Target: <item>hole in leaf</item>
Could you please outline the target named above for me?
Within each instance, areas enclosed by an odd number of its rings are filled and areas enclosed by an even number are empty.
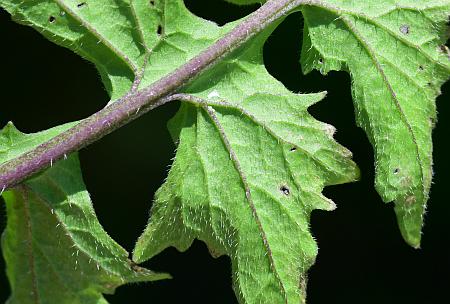
[[[158,25],[157,29],[157,33],[158,35],[162,35],[163,29],[161,25]]]
[[[323,64],[323,59],[322,58],[318,58],[320,59],[318,60],[319,64]]]
[[[294,152],[298,149],[296,147],[292,147],[290,150],[292,152]]]
[[[87,3],[86,2],[82,2],[77,4],[77,8],[81,8],[87,5]]]
[[[401,33],[406,35],[410,33],[410,29],[409,25],[403,24],[405,25],[401,25],[399,29]]]
[[[395,168],[393,171],[394,174],[398,174],[400,170],[399,168]]]
[[[262,5],[258,4],[248,5],[241,6],[227,2],[223,0],[208,0],[204,1],[194,0],[184,0],[184,2],[189,11],[196,15],[200,17],[214,22],[221,26],[225,24],[242,18],[248,15],[259,8]]]
[[[289,196],[290,194],[290,190],[286,185],[282,185],[280,188],[280,190],[284,195]]]
[[[54,23],[56,19],[54,16],[50,16],[48,20],[50,23]]]
[[[419,65],[419,70],[422,71],[424,70],[424,67],[421,65]]]
[[[155,1],[149,1],[150,6],[155,6]]]

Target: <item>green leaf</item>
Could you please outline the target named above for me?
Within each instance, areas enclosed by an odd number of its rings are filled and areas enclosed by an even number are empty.
[[[273,26],[190,85],[179,98],[184,103],[169,127],[175,140],[179,142],[175,159],[166,182],[157,192],[149,224],[135,247],[133,258],[138,263],[150,258],[171,245],[182,251],[186,250],[195,238],[205,241],[213,257],[228,254],[231,258],[235,293],[241,303],[298,303],[305,300],[306,272],[314,262],[317,252],[317,246],[309,230],[309,216],[313,209],[334,210],[335,204],[320,194],[324,186],[352,181],[358,178],[357,166],[350,160],[351,153],[333,140],[334,127],[314,120],[307,111],[308,107],[323,98],[325,94],[294,94],[267,73],[263,64],[262,47]],[[205,22],[204,31],[215,26]]]
[[[348,159],[349,153],[340,147],[331,139],[330,126],[315,121],[306,111],[307,107],[321,98],[320,94],[307,95],[256,93],[249,94],[238,103],[239,97],[230,97],[231,103],[214,102],[196,107],[184,105],[172,124],[181,131],[177,155],[166,182],[157,192],[149,224],[135,247],[133,258],[138,262],[148,259],[169,246],[173,246],[182,251],[187,249],[195,238],[205,241],[213,256],[229,255],[232,261],[234,288],[241,303],[297,303],[305,300],[306,271],[314,263],[317,247],[309,231],[309,213],[315,209],[333,210],[335,205],[320,194],[324,185],[351,181],[357,178],[357,171],[353,163]],[[242,89],[248,84],[243,84],[235,89]]]
[[[408,0],[392,1],[364,1],[328,0],[302,8],[305,21],[305,30],[301,62],[305,73],[315,69],[319,70],[324,74],[331,70],[344,70],[350,72],[352,79],[352,88],[357,124],[365,130],[375,152],[376,179],[375,184],[377,191],[385,202],[395,201],[395,210],[401,232],[405,240],[413,247],[420,247],[421,229],[432,178],[432,143],[431,132],[436,120],[435,98],[440,94],[440,86],[450,77],[450,58],[447,53],[444,44],[447,38],[447,23],[450,13],[450,0],[414,1]]]
[[[164,274],[157,274],[137,266],[128,259],[128,253],[108,236],[96,218],[90,199],[82,180],[78,159],[75,153],[66,159],[53,164],[52,168],[12,189],[3,193],[7,209],[7,226],[2,236],[1,246],[7,267],[7,275],[12,289],[12,293],[8,303],[107,303],[101,293],[113,293],[115,288],[126,283],[163,279],[169,277]],[[22,134],[12,124],[8,124],[0,133],[0,164],[20,152],[24,152],[37,145],[47,137],[69,126],[66,125],[35,134]]]
[[[317,247],[309,231],[309,216],[313,209],[333,210],[334,204],[320,194],[324,186],[352,181],[358,178],[358,170],[350,159],[351,153],[333,140],[333,127],[315,120],[306,112],[309,106],[323,98],[324,94],[293,94],[265,71],[262,55],[263,43],[275,27],[271,26],[218,64],[180,92],[179,99],[185,101],[169,128],[178,144],[177,154],[167,180],[157,193],[149,224],[134,249],[134,259],[140,263],[172,245],[185,251],[195,238],[205,241],[214,256],[228,254],[232,260],[234,288],[241,303],[297,303],[305,300],[306,272],[315,260]],[[360,125],[366,128],[377,153],[377,187],[386,201],[396,200],[402,231],[411,244],[418,246],[423,211],[431,180],[431,160],[430,117],[435,118],[434,101],[439,86],[448,76],[448,60],[437,47],[444,39],[443,21],[448,13],[448,1],[396,1],[371,1],[358,3],[337,0],[333,1],[309,1],[304,10],[306,29],[302,63],[305,71],[320,67],[324,73],[331,69],[348,69],[354,78],[354,93]],[[92,1],[54,0],[40,1],[0,0],[0,5],[8,10],[17,21],[30,25],[54,42],[74,51],[95,64],[112,99],[117,99],[128,92],[148,56],[141,87],[150,84],[179,67],[226,34],[238,21],[222,27],[192,15],[180,0],[163,1],[131,0],[100,0]],[[24,189],[14,196],[25,200]],[[33,190],[31,181],[20,187]],[[417,98],[417,102],[408,101],[410,96]],[[413,86],[410,82],[428,86]],[[241,3],[254,1],[232,0]]]
[[[35,1],[11,0],[0,0],[0,6],[6,9],[17,22],[31,26],[53,42],[67,48],[94,63],[112,100],[118,99],[129,91],[133,81],[140,71],[148,53],[148,64],[141,87],[149,84],[171,72],[199,53],[231,29],[232,25],[220,28],[191,14],[185,7],[182,0],[160,1],[136,0],[97,0],[93,1],[55,0]]]

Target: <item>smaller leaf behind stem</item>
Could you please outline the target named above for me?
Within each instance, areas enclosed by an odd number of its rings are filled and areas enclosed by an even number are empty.
[[[77,155],[73,154],[64,159],[53,164],[51,168],[18,186],[3,193],[7,211],[7,226],[2,235],[1,247],[6,264],[6,269],[12,293],[7,303],[29,304],[46,303],[106,303],[102,293],[113,293],[115,288],[126,283],[158,280],[170,277],[166,274],[159,274],[140,267],[128,259],[128,253],[106,234],[98,221],[82,179]],[[0,133],[0,161],[13,156],[17,152],[36,144],[60,129],[53,129],[33,135],[22,134],[9,123]]]
[[[352,92],[357,124],[364,129],[374,149],[376,174],[375,185],[378,192],[385,202],[395,202],[395,210],[400,230],[407,243],[416,248],[420,246],[422,225],[432,179],[432,140],[431,133],[436,120],[436,98],[440,93],[440,86],[450,77],[450,61],[448,55],[441,50],[447,38],[446,30],[448,18],[450,14],[450,2],[446,0],[420,1],[413,2],[406,0],[391,2],[370,1],[350,2],[344,0],[332,1],[325,0],[302,7],[305,24],[301,62],[305,74],[315,68],[324,74],[331,70],[347,70],[352,76]]]

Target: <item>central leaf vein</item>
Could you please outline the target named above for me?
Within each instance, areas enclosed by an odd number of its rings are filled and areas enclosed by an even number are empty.
[[[279,284],[283,296],[287,304],[287,297],[286,290],[276,268],[271,248],[265,231],[263,227],[254,203],[252,197],[250,188],[245,174],[242,169],[240,162],[236,154],[233,149],[224,129],[216,115],[214,109],[207,105],[208,104],[203,103],[202,107],[206,112],[220,135],[220,137],[225,147],[229,153],[234,165],[236,170],[238,173],[244,188],[247,201],[248,202],[254,218],[260,232],[263,243],[266,249],[267,253],[270,263],[271,268]]]
[[[370,45],[363,36],[346,16],[343,16],[341,19],[344,23],[349,29],[349,32],[353,34],[355,38],[359,41],[380,74],[382,78],[383,82],[386,86],[392,98],[391,100],[394,102],[395,106],[398,110],[402,120],[406,126],[414,144],[416,157],[418,162],[419,162],[420,174],[422,182],[421,184],[422,192],[424,191],[424,178],[423,165],[419,150],[419,148],[416,137],[411,125],[408,120],[401,105],[393,88],[389,81],[385,72],[382,66],[378,60],[377,60],[375,52]]]

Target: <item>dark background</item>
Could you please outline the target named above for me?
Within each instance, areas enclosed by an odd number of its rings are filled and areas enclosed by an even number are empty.
[[[448,301],[450,284],[450,243],[448,186],[450,179],[447,145],[450,120],[450,84],[446,84],[437,102],[440,119],[434,132],[434,177],[421,250],[415,250],[407,246],[400,237],[391,203],[384,206],[373,187],[374,171],[372,149],[362,131],[355,126],[348,74],[341,72],[323,76],[315,72],[303,77],[298,61],[300,56],[302,19],[300,14],[293,14],[271,36],[265,46],[265,63],[269,72],[293,91],[307,92],[328,91],[328,98],[309,109],[315,117],[337,127],[336,139],[352,151],[362,173],[361,182],[325,188],[325,194],[339,205],[335,212],[314,212],[312,218],[312,230],[320,248],[319,256],[309,275],[308,300],[309,304],[328,303],[440,303]],[[101,109],[109,100],[93,65],[67,50],[55,45],[30,28],[13,23],[5,11],[0,10],[0,56],[1,60],[0,91],[0,128],[10,119],[23,133],[36,132],[66,122],[81,119]],[[109,135],[80,152],[83,174],[100,221],[111,236],[129,251],[145,226],[152,197],[166,175],[175,152],[166,127],[166,122],[176,111],[179,105],[174,103],[157,109]],[[144,265],[154,270],[171,272],[175,279],[144,284],[119,287],[114,296],[106,296],[111,303],[236,303],[231,286],[231,273],[228,257],[212,259],[203,243],[197,241],[186,253],[180,253],[173,249],[167,250]],[[198,15],[221,24],[244,16],[259,6],[239,7],[218,0],[196,1],[185,1],[190,9]],[[10,293],[4,270],[4,262],[0,257],[0,301],[5,301]],[[6,220],[4,206],[0,200],[0,230],[3,230]]]

